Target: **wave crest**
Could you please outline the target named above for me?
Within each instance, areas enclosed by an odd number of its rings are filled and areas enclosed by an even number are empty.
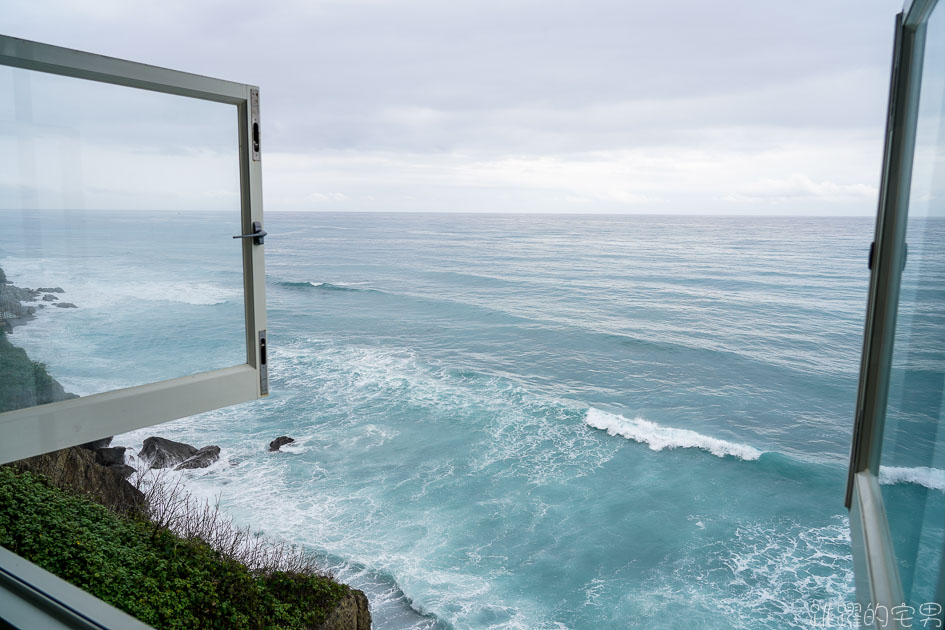
[[[629,419],[621,415],[609,413],[592,407],[587,410],[584,423],[594,428],[605,430],[610,435],[624,437],[640,443],[647,444],[651,450],[658,451],[669,448],[698,448],[719,457],[731,456],[744,460],[758,460],[762,452],[750,446],[710,437],[691,430],[666,427],[642,418]]]
[[[881,466],[879,480],[882,485],[893,485],[903,483],[920,485],[930,489],[945,492],[945,470],[927,467],[903,467]]]
[[[359,288],[359,285],[366,285],[366,282],[350,283],[339,283],[335,284],[327,282],[299,281],[280,281],[275,284],[279,286],[292,289],[315,289],[325,291],[376,292],[376,289],[364,288]]]

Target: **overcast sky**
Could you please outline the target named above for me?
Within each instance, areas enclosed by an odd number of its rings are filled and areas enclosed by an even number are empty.
[[[265,205],[271,210],[368,211],[722,213],[727,214],[875,214],[894,18],[902,2],[889,0],[750,1],[547,1],[342,0],[327,2],[233,2],[86,0],[81,2],[6,0],[0,6],[0,30],[5,34],[261,86]]]

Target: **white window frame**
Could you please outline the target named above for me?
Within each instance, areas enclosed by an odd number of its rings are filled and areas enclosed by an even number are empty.
[[[264,247],[252,238],[242,238],[242,249],[244,289],[246,362],[240,365],[8,412],[0,414],[0,464],[111,436],[136,429],[259,398],[268,395],[268,368],[266,358],[266,329]],[[0,65],[7,66],[234,105],[238,119],[241,214],[242,234],[252,234],[254,221],[263,226],[262,181],[259,147],[259,91],[256,87],[0,35]]]
[[[845,503],[850,512],[850,526],[857,600],[863,608],[884,606],[888,610],[904,603],[905,599],[878,479],[899,299],[900,274],[905,258],[905,234],[910,194],[925,41],[926,24],[938,0],[907,0],[902,12],[896,16],[895,36],[883,162],[875,236],[870,256],[871,273],[854,428]],[[891,617],[882,628],[899,629],[901,624]]]

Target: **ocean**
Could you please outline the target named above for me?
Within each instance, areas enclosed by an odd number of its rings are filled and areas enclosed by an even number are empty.
[[[149,434],[222,449],[221,460],[209,468],[182,473],[190,492],[215,498],[235,520],[306,547],[343,580],[368,593],[376,629],[437,628],[808,628],[820,611],[853,601],[852,564],[844,495],[868,286],[867,254],[873,233],[873,218],[721,217],[267,213],[266,253],[271,397],[116,437],[115,444],[138,446]],[[73,213],[7,212],[0,264],[17,286],[60,285],[76,309],[46,308],[10,336],[72,392],[82,395],[242,362],[242,306],[237,229],[231,219],[212,213]],[[281,434],[297,440],[277,454],[267,452],[268,442]],[[907,474],[889,482],[915,482]]]

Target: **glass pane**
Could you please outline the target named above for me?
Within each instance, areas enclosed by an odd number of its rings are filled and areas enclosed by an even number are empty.
[[[942,553],[945,546],[945,408],[942,401],[945,390],[945,12],[940,5],[928,22],[915,155],[906,234],[907,258],[903,269],[880,478],[904,591],[910,604],[917,607],[925,603],[945,603],[937,592],[942,576]]]
[[[232,238],[240,228],[238,117],[234,106],[0,66],[0,352],[0,411],[127,387],[245,363],[241,244]]]

